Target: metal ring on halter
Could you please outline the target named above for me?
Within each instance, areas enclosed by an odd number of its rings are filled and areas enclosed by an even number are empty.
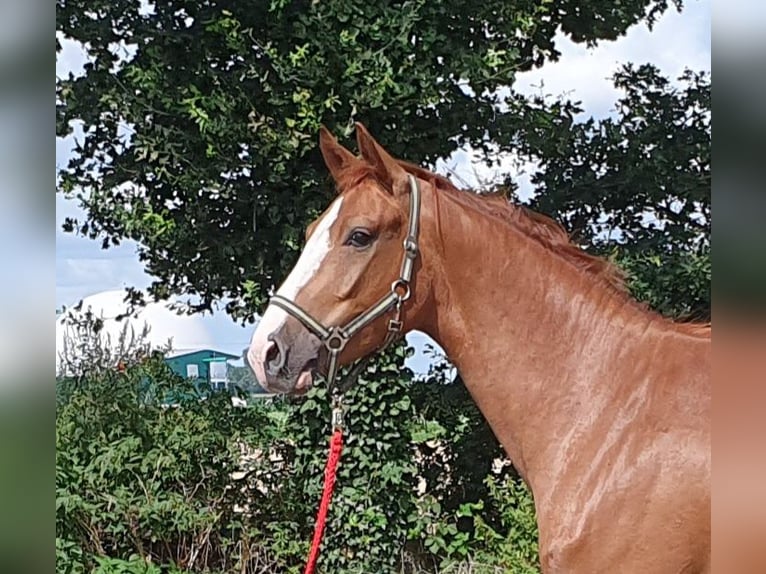
[[[345,346],[348,340],[344,335],[337,331],[334,331],[329,334],[329,336],[323,341],[326,348],[330,351],[335,351],[340,352]]]
[[[391,287],[391,292],[395,294],[399,298],[399,302],[403,302],[408,300],[411,295],[411,288],[409,282],[401,278],[400,278],[392,282]],[[403,293],[399,290],[404,289]]]

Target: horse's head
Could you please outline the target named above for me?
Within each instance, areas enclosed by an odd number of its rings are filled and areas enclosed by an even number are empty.
[[[412,231],[410,222],[413,178],[372,137],[361,124],[357,124],[357,139],[361,157],[356,156],[346,149],[323,127],[320,134],[320,150],[340,193],[321,216],[307,228],[306,244],[298,261],[266,310],[252,338],[247,358],[259,381],[271,392],[302,393],[309,389],[315,370],[326,372],[333,347],[343,347],[337,352],[338,364],[346,364],[375,351],[386,339],[397,296],[404,299],[401,318],[407,331],[416,327],[417,315],[423,306],[423,284],[428,281],[419,273],[409,273],[408,280],[392,286],[400,277],[405,255],[405,240]],[[413,255],[409,265],[414,269],[420,268],[420,260]],[[384,299],[381,314],[370,313]],[[336,333],[335,340],[327,342],[330,331]]]

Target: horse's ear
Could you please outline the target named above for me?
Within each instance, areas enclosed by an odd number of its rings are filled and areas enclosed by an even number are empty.
[[[338,141],[324,125],[320,126],[319,142],[319,146],[326,165],[331,175],[335,181],[338,181],[340,172],[356,162],[360,161],[353,153],[338,143]]]
[[[389,153],[374,139],[365,126],[361,122],[356,122],[357,143],[362,157],[374,167],[378,176],[385,185],[396,195],[407,193],[409,189],[407,181],[407,173]]]

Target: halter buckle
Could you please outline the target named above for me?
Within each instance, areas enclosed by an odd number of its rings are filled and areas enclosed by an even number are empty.
[[[400,278],[392,282],[391,287],[391,292],[397,296],[399,300],[399,304],[409,299],[411,295],[411,290],[409,282],[402,278]]]
[[[399,333],[403,330],[403,321],[399,319],[390,319],[388,323],[388,332]]]
[[[344,425],[344,417],[343,406],[341,402],[339,397],[336,396],[333,400],[333,406],[332,411],[331,424],[333,431],[342,430]]]

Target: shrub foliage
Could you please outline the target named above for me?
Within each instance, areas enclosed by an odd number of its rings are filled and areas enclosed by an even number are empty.
[[[100,368],[59,382],[60,399],[57,412],[56,510],[57,572],[155,572],[154,567],[183,572],[302,572],[321,491],[330,416],[325,387],[318,386],[301,399],[279,398],[253,399],[247,408],[235,408],[224,392],[201,397],[194,386],[173,374],[158,353],[138,358],[123,370]],[[487,567],[536,563],[536,538],[533,507],[529,495],[508,466],[492,470],[492,459],[500,450],[477,410],[465,408],[466,392],[460,381],[449,382],[445,366],[434,369],[427,381],[415,381],[404,365],[406,349],[401,345],[372,366],[347,396],[346,439],[320,560],[322,572],[383,572],[447,570],[478,555]]]

